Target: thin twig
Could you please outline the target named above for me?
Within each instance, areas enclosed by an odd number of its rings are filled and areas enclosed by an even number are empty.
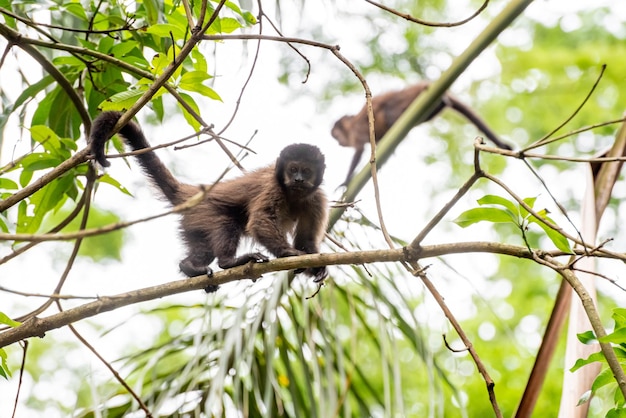
[[[553,130],[537,141],[521,150],[520,153],[523,153],[527,151],[556,141],[556,139],[550,140],[549,138],[555,133],[572,120],[578,113],[582,109],[593,93],[601,80],[603,75],[606,68],[606,64],[601,65],[601,70],[594,84],[582,102],[565,121],[555,128]]]
[[[145,412],[147,418],[152,418],[153,416],[149,409],[142,400],[140,396],[135,392],[125,380],[117,371],[76,329],[72,324],[67,324],[70,330],[80,342],[92,352],[111,373],[113,376],[124,388],[138,404],[141,409]],[[63,312],[62,307],[58,301],[57,302],[60,311]]]
[[[22,359],[19,372],[18,386],[14,403],[14,407],[11,417],[15,418],[19,400],[19,396],[21,392],[23,377],[25,370],[26,357],[29,343],[25,340],[20,343],[24,345],[23,346]]]
[[[502,413],[497,402],[494,388],[495,384],[481,360],[473,345],[467,336],[459,323],[445,302],[443,297],[427,276],[423,269],[418,268],[412,273],[416,276],[420,278],[428,290],[434,298],[446,317],[453,327],[459,336],[473,360],[479,372],[483,377],[486,384],[489,398],[497,418],[502,418]]]
[[[371,0],[364,0],[367,2],[381,9],[412,22],[426,26],[433,27],[454,27],[462,25],[470,21],[476,17],[488,6],[489,0],[485,0],[479,9],[467,18],[457,22],[444,23],[428,21],[416,18],[409,14],[402,13],[396,10],[378,3]]]
[[[75,232],[59,233],[35,234],[22,234],[0,233],[0,241],[24,241],[33,242],[56,241],[66,241],[84,238],[108,233],[129,227],[130,226],[160,218],[172,214],[182,212],[198,204],[204,197],[206,191],[201,191],[190,198],[181,204],[175,206],[169,210],[153,215],[131,221],[119,222],[101,227],[81,230]]]

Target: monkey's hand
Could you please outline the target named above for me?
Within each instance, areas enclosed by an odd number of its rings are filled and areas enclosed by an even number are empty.
[[[280,253],[279,258],[289,257],[303,255],[308,254],[304,251],[298,250],[294,248],[289,248],[284,250]],[[294,270],[294,274],[299,274],[304,272],[309,269],[303,268],[299,268]]]
[[[280,258],[296,256],[308,254],[306,252],[298,250],[294,248],[288,248],[284,250],[277,256]]]
[[[246,264],[250,262],[257,263],[261,263],[268,262],[269,258],[265,255],[259,252],[249,253],[245,254],[233,259],[230,258],[226,259],[219,259],[218,262],[219,268],[226,269]]]
[[[298,274],[303,273],[309,276],[314,278],[314,282],[319,283],[323,281],[328,275],[328,272],[325,266],[320,267],[300,268],[294,270],[294,274]],[[307,252],[301,251],[293,248],[285,250],[281,253],[281,257],[285,257],[303,255],[308,254]]]

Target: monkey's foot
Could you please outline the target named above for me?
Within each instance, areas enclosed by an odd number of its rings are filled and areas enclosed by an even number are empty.
[[[207,274],[210,278],[213,274],[212,269],[207,265],[202,265],[194,264],[192,260],[188,257],[179,263],[179,268],[182,273],[189,277],[193,277],[202,275]]]
[[[204,291],[207,293],[212,293],[216,292],[219,288],[219,285],[210,285],[206,287],[205,286]]]
[[[202,275],[206,274],[209,278],[213,276],[213,270],[208,266],[198,266],[193,264],[189,258],[187,258],[179,263],[179,267],[182,273],[189,277],[193,277]],[[220,285],[209,285],[204,289],[206,293],[211,293],[217,291]]]
[[[204,291],[207,293],[211,293],[215,292],[219,289],[219,285],[210,285],[206,287],[205,286]],[[213,272],[211,268],[208,266],[206,266],[206,273],[209,278],[210,278],[213,276]]]

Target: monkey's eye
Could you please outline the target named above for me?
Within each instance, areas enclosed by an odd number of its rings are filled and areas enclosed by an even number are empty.
[[[289,169],[290,173],[294,174],[298,172],[298,167],[292,165]]]
[[[304,168],[303,170],[303,174],[308,177],[309,176],[311,175],[311,169],[309,168]]]

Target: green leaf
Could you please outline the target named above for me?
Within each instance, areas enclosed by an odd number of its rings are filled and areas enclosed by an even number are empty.
[[[120,191],[127,195],[132,196],[132,195],[129,190],[116,180],[109,175],[107,174],[103,174],[99,179],[100,182],[105,183],[111,185]]]
[[[179,49],[175,44],[172,47],[168,49],[167,53],[159,53],[153,56],[151,63],[151,72],[156,75],[162,74],[166,68],[170,65],[173,60],[173,52],[178,53]],[[182,72],[184,66],[179,66],[174,72],[171,77],[171,80],[174,80],[178,78]]]
[[[71,171],[63,176],[55,180],[32,195],[29,202],[33,207],[33,216],[28,216],[25,211],[18,218],[18,232],[25,233],[34,233],[38,231],[45,216],[53,210],[61,207],[67,200],[67,193],[74,185],[74,175]]]
[[[484,221],[495,223],[512,223],[517,224],[511,213],[507,210],[495,208],[484,207],[480,208],[476,208],[470,209],[464,212],[452,221],[464,228],[477,222]]]
[[[146,11],[146,19],[150,25],[154,25],[158,22],[159,12],[159,2],[156,0],[143,0],[143,4]]]
[[[626,328],[620,328],[618,329],[617,329],[613,332],[603,337],[599,338],[600,343],[601,342],[608,342],[617,344],[621,344],[626,342]]]
[[[201,71],[190,71],[183,74],[180,81],[180,85],[187,84],[200,84],[206,80],[212,78],[208,73]]]
[[[246,11],[242,16],[248,25],[255,25],[257,22],[257,20],[255,16],[250,12]]]
[[[35,171],[55,167],[63,160],[61,158],[45,153],[34,153],[25,157],[21,160],[19,165],[23,168],[22,172],[20,173],[19,180],[21,186],[24,187],[29,184]]]
[[[518,209],[516,203],[497,195],[486,195],[476,201],[482,206],[488,204],[505,206],[512,214],[518,213]]]
[[[208,67],[206,59],[202,53],[196,48],[194,48],[191,53],[191,56],[194,63],[193,68],[197,71],[205,73],[207,73],[208,69]]]
[[[614,395],[613,397],[615,406],[616,405],[621,405],[623,408],[625,405],[625,399],[623,394],[619,386],[620,385],[615,385]]]
[[[178,102],[178,106],[182,109],[184,117],[189,124],[193,127],[195,131],[199,131],[201,128],[200,124],[192,115],[188,113],[186,109],[184,108]],[[199,108],[196,102],[191,96],[187,94],[181,93],[181,97],[183,97],[186,103],[199,114],[200,112]]]
[[[130,89],[125,91],[115,94],[107,99],[100,103],[99,108],[104,111],[112,110],[119,111],[123,111],[128,110],[131,106],[135,104],[140,97],[144,94],[144,89]]]
[[[626,309],[624,308],[614,308],[613,311],[612,317],[615,323],[615,324],[614,328],[617,329],[626,327]]]
[[[606,368],[600,372],[592,384],[592,391],[595,392],[602,387],[612,383],[616,384],[615,378],[614,378],[612,370],[610,368]]]
[[[610,409],[605,416],[605,418],[626,418],[626,409],[623,407],[615,407],[617,408]],[[621,392],[618,387],[617,391],[621,394]]]
[[[171,39],[172,37],[175,39],[183,39],[185,35],[185,30],[178,26],[172,24],[166,23],[161,23],[152,25],[147,28],[146,32],[150,34],[158,36],[158,37]]]
[[[17,30],[17,27],[15,19],[8,15],[3,15],[4,23],[8,26],[12,28]],[[0,0],[0,7],[2,7],[8,10],[12,10],[11,1],[9,0]]]
[[[589,330],[591,331],[585,331],[587,332],[577,334],[577,337],[580,342],[587,345],[589,344],[593,344],[597,343],[597,340],[595,335],[593,331]]]
[[[220,29],[221,33],[231,33],[238,29],[244,28],[243,27],[243,25],[237,20],[233,18],[227,17],[226,17],[219,19],[220,21]]]
[[[0,214],[0,230],[5,233],[8,233],[9,231],[8,227],[5,221],[6,218]],[[5,197],[2,197],[0,194],[0,199]]]
[[[0,323],[8,326],[13,328],[18,326],[22,324],[21,323],[13,320],[7,316],[7,315],[2,312],[0,312]]]
[[[7,178],[0,178],[0,189],[9,190],[13,190],[18,189],[18,186],[16,182]]]
[[[222,101],[221,97],[212,89],[202,84],[203,81],[212,77],[205,72],[197,71],[191,71],[182,75],[179,85],[182,89],[199,93],[214,100]]]
[[[239,6],[231,1],[227,0],[225,3],[225,6],[234,12],[239,15],[242,15],[242,12]]]
[[[76,67],[76,69],[81,70],[85,68],[85,66],[84,62],[80,60],[73,56],[60,56],[62,57],[57,57],[53,59],[53,63],[58,67],[61,66],[65,66]]]
[[[536,197],[528,197],[523,199],[522,199],[531,209],[534,208],[535,200],[536,202]],[[519,205],[519,212],[521,216],[525,219],[529,216],[529,213],[523,206]]]
[[[22,187],[24,187],[29,184],[33,176],[34,172],[29,170],[22,170],[22,171],[19,176],[19,182]]]
[[[542,222],[541,222],[533,216],[528,218],[528,222],[537,224],[538,226],[542,228],[548,237],[557,248],[562,251],[568,253],[572,253],[572,251],[568,239],[558,231],[555,230],[549,227]],[[544,219],[548,221],[554,225],[557,225],[553,220],[546,216]]]
[[[44,149],[55,155],[59,155],[61,150],[61,142],[59,136],[47,126],[42,125],[31,126],[30,130],[31,136],[34,141],[39,143],[43,145]],[[63,157],[66,158],[70,155]]]
[[[537,197],[529,197],[522,199],[530,208],[533,208],[536,201]]]
[[[584,366],[595,362],[605,362],[605,358],[602,352],[595,352],[597,353],[593,353],[586,359],[578,359],[575,363],[570,369],[570,372],[574,372]]]
[[[0,349],[0,376],[5,377],[3,378],[8,379],[11,375],[7,362],[7,354],[5,350],[1,348]]]
[[[111,55],[117,58],[122,58],[134,49],[139,47],[139,45],[136,41],[130,40],[125,41],[120,43],[116,43],[110,50]]]
[[[88,21],[88,18],[82,5],[78,2],[74,2],[72,3],[67,3],[63,5],[63,6],[67,12],[79,18],[84,21]]]

